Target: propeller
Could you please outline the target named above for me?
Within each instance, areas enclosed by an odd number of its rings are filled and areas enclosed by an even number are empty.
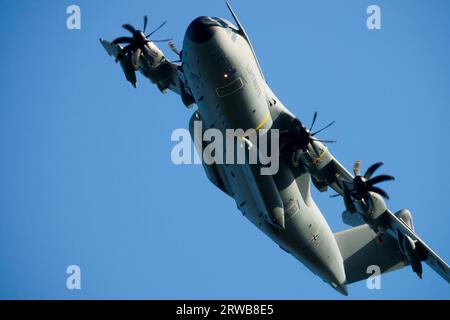
[[[122,25],[122,29],[123,28],[131,33],[133,37],[119,37],[112,41],[112,44],[127,44],[119,53],[116,58],[116,62],[122,59],[127,55],[133,54],[135,64],[139,66],[139,61],[142,51],[145,47],[147,43],[152,42],[166,42],[172,39],[155,40],[151,40],[150,37],[156,32],[162,28],[168,21],[165,21],[157,28],[147,35],[145,33],[148,23],[148,17],[144,15],[144,21],[143,30],[138,30],[131,25],[127,24]]]
[[[354,198],[358,200],[364,200],[367,205],[372,206],[372,199],[369,192],[373,192],[378,194],[384,198],[389,199],[388,194],[384,190],[374,185],[382,182],[395,180],[394,176],[386,175],[381,175],[372,177],[376,170],[378,170],[383,164],[381,161],[372,165],[367,169],[364,175],[362,175],[360,169],[361,161],[356,161],[353,170],[355,174],[353,181],[353,189],[348,192]]]
[[[170,39],[169,43],[168,41],[168,45],[170,49],[170,50],[178,56],[178,60],[174,61],[170,61],[174,63],[178,63],[182,62],[182,52],[179,50],[177,48],[173,40],[174,39]],[[178,67],[181,68],[181,66]]]
[[[291,136],[296,147],[305,151],[307,150],[309,144],[311,144],[315,152],[318,153],[313,143],[311,142],[315,141],[326,143],[337,143],[333,140],[325,140],[317,139],[315,136],[328,128],[333,125],[335,121],[330,122],[329,124],[319,130],[312,132],[315,123],[317,119],[318,113],[314,111],[314,113],[311,125],[308,130],[298,119],[293,120],[296,121],[289,131],[289,136]]]
[[[177,48],[175,45],[174,41],[172,40],[170,40],[168,44],[168,45],[172,52],[173,52],[178,56],[181,58],[181,53]]]

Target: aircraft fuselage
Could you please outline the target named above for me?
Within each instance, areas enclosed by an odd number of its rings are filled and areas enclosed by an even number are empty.
[[[184,75],[188,86],[198,106],[198,110],[190,121],[201,120],[204,128],[216,128],[223,132],[227,129],[278,129],[283,130],[282,113],[290,113],[276,97],[266,83],[250,44],[234,25],[223,19],[207,17],[201,17],[194,20],[188,28],[184,39],[182,55]],[[344,263],[335,238],[328,224],[310,195],[310,174],[292,166],[291,162],[281,159],[278,172],[274,175],[262,176],[254,173],[250,179],[247,165],[231,164],[218,164],[206,166],[208,177],[234,199],[240,211],[255,225],[286,251],[290,253],[338,291],[346,294]],[[282,221],[267,222],[265,211],[275,216],[282,214]]]

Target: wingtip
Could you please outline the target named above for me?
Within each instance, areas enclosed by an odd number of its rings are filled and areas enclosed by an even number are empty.
[[[99,41],[102,46],[106,49],[105,46],[105,39],[101,38],[99,38]]]

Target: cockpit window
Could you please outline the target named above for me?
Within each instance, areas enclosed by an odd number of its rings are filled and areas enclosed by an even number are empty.
[[[221,23],[220,23],[218,18],[212,17],[203,17],[203,21],[204,23],[209,25],[212,26],[222,26]]]
[[[215,17],[211,18],[214,20],[220,25],[225,28],[228,28],[228,24],[222,19]]]
[[[233,31],[236,31],[237,29],[234,25],[227,20],[222,18],[215,17],[211,17],[211,19],[215,21],[217,24],[217,25],[222,27],[226,29],[229,29]]]
[[[243,88],[244,84],[244,83],[241,78],[242,77],[239,77],[226,85],[222,87],[217,88],[216,91],[217,95],[222,98],[232,94],[238,91]]]

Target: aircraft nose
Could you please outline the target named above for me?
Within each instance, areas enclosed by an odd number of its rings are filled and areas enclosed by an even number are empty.
[[[205,42],[212,38],[216,30],[215,26],[218,24],[213,20],[211,18],[202,16],[197,18],[191,22],[186,32],[187,37],[192,41],[198,43]]]

